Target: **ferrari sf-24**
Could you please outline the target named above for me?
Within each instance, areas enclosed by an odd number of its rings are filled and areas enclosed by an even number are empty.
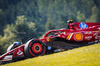
[[[55,30],[51,30],[46,33],[42,39],[34,39],[36,38],[31,39],[24,44],[20,44],[19,42],[15,42],[11,45],[8,48],[6,53],[1,56],[0,57],[0,62],[4,61],[13,60],[15,61],[27,58],[30,58],[45,55],[43,54],[48,54],[62,51],[75,48],[89,45],[96,43],[100,41],[100,23],[92,23],[80,22],[76,22],[71,24],[70,23],[70,27],[69,29],[65,29],[65,28]]]

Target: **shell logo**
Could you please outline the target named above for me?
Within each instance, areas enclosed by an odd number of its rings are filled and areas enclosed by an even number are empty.
[[[81,33],[77,33],[74,35],[75,39],[75,40],[79,41],[83,40],[83,35]]]

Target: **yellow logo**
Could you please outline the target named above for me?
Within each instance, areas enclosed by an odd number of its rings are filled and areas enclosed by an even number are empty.
[[[83,37],[81,33],[76,33],[75,35],[75,39],[79,41],[80,39],[81,41]]]
[[[49,37],[48,39],[47,37],[47,41],[50,41]]]
[[[70,40],[72,37],[74,33],[70,33],[67,37],[66,40]]]
[[[71,32],[66,39],[67,41],[71,35]]]

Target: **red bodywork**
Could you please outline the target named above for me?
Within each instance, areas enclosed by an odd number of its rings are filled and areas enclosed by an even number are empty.
[[[49,41],[53,41],[50,39],[54,37],[59,37],[70,41],[74,41],[79,42],[79,41],[86,42],[90,42],[100,40],[100,23],[84,23],[88,26],[86,28],[82,29],[80,27],[80,23],[74,23],[70,24],[73,25],[73,24],[77,26],[74,26],[74,30],[71,26],[72,29],[64,29],[52,30],[48,32],[44,35],[43,39],[41,39],[44,43]],[[49,36],[47,35],[51,33],[54,33],[56,35],[51,35]],[[76,28],[76,29],[75,30],[75,28]]]
[[[54,38],[57,38],[64,39],[65,42],[69,41],[74,42],[85,42],[89,43],[96,42],[100,41],[100,23],[89,23],[75,22],[77,23],[73,23],[69,25],[70,29],[64,29],[52,30],[46,33],[42,39],[37,39],[35,40],[39,40],[43,42],[44,45],[45,43],[45,46],[49,46],[48,43],[52,42]],[[8,54],[9,56],[12,52],[13,54],[11,59],[18,57],[22,57],[24,54],[25,56],[24,51],[25,44],[24,44],[22,45],[21,45],[18,47],[4,54],[0,57],[1,60],[0,61],[6,60],[4,59]],[[37,42],[36,45],[39,45]],[[33,47],[32,50],[34,50]],[[40,51],[39,49],[40,53],[42,50]],[[43,52],[42,56],[44,54]],[[56,46],[58,45],[57,43]],[[35,53],[37,53],[36,51]]]
[[[24,54],[23,50],[24,52],[24,46],[26,45],[22,45],[18,47],[4,54],[0,57],[0,61],[6,61],[11,60],[16,57],[23,56]],[[4,59],[7,55],[11,55],[11,53],[13,53],[12,57]]]

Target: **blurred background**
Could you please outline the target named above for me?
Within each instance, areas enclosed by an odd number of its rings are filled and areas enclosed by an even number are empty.
[[[67,26],[67,21],[69,20],[73,20],[75,22],[100,22],[100,0],[0,0],[0,54],[6,52],[7,47],[15,41],[23,42],[24,43],[30,38],[38,38],[42,37],[43,34],[48,31],[53,29],[66,28]]]

